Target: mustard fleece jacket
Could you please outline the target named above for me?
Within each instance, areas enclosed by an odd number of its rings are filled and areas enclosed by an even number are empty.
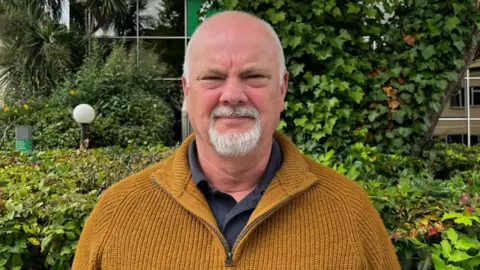
[[[362,269],[401,269],[387,231],[378,213],[369,200],[366,193],[359,185],[336,172],[315,162],[300,153],[296,146],[283,134],[276,131],[274,135],[282,150],[284,161],[233,247],[229,248],[204,197],[193,182],[187,159],[188,144],[195,137],[194,133],[168,158],[111,186],[103,195],[87,220],[81,235],[73,263],[73,270],[174,269]]]

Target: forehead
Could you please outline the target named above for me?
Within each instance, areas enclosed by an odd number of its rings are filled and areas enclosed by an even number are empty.
[[[260,66],[267,67],[274,66],[278,61],[276,54],[276,49],[271,39],[263,35],[249,35],[245,33],[236,32],[238,33],[220,33],[212,37],[198,40],[192,50],[192,67],[193,71],[203,69],[210,65],[214,65],[229,69],[236,68],[240,68],[244,66]]]

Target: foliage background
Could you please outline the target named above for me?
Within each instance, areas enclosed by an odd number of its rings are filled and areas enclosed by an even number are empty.
[[[402,151],[406,153],[419,153],[431,139],[430,124],[438,118],[445,102],[449,100],[452,93],[451,86],[458,89],[462,73],[472,60],[465,58],[471,48],[471,43],[477,40],[476,23],[480,22],[475,0],[442,1],[426,0],[385,1],[367,0],[362,2],[345,0],[309,1],[278,0],[260,1],[213,0],[206,2],[211,9],[238,10],[249,12],[271,23],[279,36],[283,45],[291,81],[287,97],[287,101],[280,128],[291,137],[300,148],[309,153],[323,153],[332,149],[341,150],[357,142],[364,142],[377,147],[384,152]]]

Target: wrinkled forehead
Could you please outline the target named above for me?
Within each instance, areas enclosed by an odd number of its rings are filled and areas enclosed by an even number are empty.
[[[271,38],[267,36],[257,35],[250,35],[243,33],[227,34],[229,33],[219,33],[208,38],[200,38],[196,40],[192,47],[191,55],[192,59],[192,71],[200,69],[210,64],[219,65],[228,68],[240,67],[246,65],[253,65],[257,64],[264,67],[273,66],[279,66],[278,59],[277,50]]]

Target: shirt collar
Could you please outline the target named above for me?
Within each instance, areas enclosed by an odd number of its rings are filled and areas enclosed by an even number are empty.
[[[275,139],[273,139],[271,153],[269,159],[266,169],[258,185],[254,191],[255,197],[260,197],[268,187],[275,174],[280,168],[283,162],[283,157],[281,149],[279,145]],[[188,161],[190,169],[192,173],[192,178],[199,189],[203,182],[209,183],[207,179],[203,173],[199,165],[198,158],[198,154],[196,145],[196,141],[194,138],[189,145],[188,150]],[[210,186],[213,190],[216,190],[209,185]]]

